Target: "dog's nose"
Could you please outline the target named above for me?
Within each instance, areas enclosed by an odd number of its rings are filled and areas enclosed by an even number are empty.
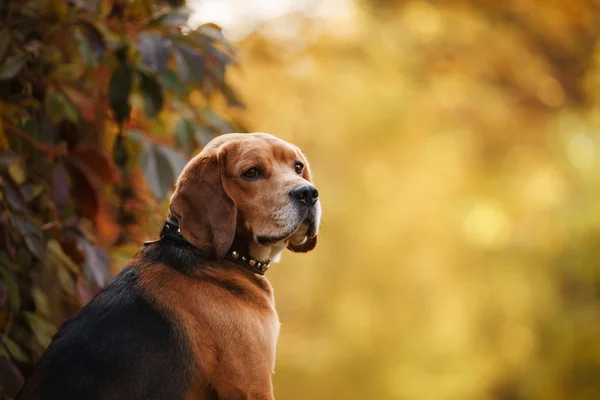
[[[319,194],[317,189],[312,185],[300,185],[293,188],[290,192],[290,196],[300,202],[310,206],[316,203],[318,199]]]

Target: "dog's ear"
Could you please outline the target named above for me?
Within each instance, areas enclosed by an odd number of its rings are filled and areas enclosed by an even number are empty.
[[[298,245],[293,244],[289,242],[287,248],[292,251],[295,252],[300,252],[305,253],[314,249],[316,245],[317,241],[317,236],[316,236],[312,238],[308,238],[303,244]]]
[[[178,220],[181,232],[185,239],[199,249],[213,252],[218,259],[222,259],[230,248],[234,239],[236,226],[237,212],[235,203],[226,192],[225,166],[226,152],[217,153],[206,155],[201,154],[191,161],[184,169],[176,184],[176,188],[170,200],[170,214]]]

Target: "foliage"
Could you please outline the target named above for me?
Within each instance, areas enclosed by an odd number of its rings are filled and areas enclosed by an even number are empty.
[[[111,262],[128,257],[145,235],[142,228],[148,216],[165,198],[188,157],[216,134],[244,128],[220,115],[214,110],[244,106],[226,79],[226,70],[237,62],[233,50],[218,26],[209,23],[192,30],[187,24],[191,10],[173,2],[86,0],[29,0],[0,2],[0,380],[0,398],[11,398],[49,342],[58,325],[71,315],[108,281],[112,275]],[[160,225],[154,225],[150,235],[155,235]]]
[[[589,1],[361,0],[359,6],[322,20],[300,19],[298,12],[235,44],[244,61],[244,92],[251,107],[249,121],[298,144],[308,156],[324,210],[318,247],[307,255],[286,254],[282,263],[269,271],[282,324],[274,383],[276,399],[418,399],[563,400],[600,398],[600,156],[600,12],[597,1]]]

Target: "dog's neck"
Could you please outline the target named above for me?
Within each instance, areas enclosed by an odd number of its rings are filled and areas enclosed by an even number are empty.
[[[267,254],[256,249],[252,250],[249,246],[242,246],[234,241],[232,247],[225,256],[226,259],[253,271],[255,274],[264,275],[270,264],[271,260],[269,257],[265,257]],[[187,241],[181,233],[178,222],[173,219],[167,219],[160,234],[161,240],[165,238],[176,241],[186,243],[191,246],[194,246],[188,241]],[[276,254],[278,258],[283,249]]]

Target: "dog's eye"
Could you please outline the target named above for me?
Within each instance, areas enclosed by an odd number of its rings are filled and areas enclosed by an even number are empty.
[[[243,173],[243,176],[247,179],[253,180],[258,178],[260,175],[260,171],[256,168],[251,168],[249,169]]]
[[[296,162],[294,166],[295,170],[296,173],[300,175],[303,173],[304,165],[302,163],[298,162]]]

